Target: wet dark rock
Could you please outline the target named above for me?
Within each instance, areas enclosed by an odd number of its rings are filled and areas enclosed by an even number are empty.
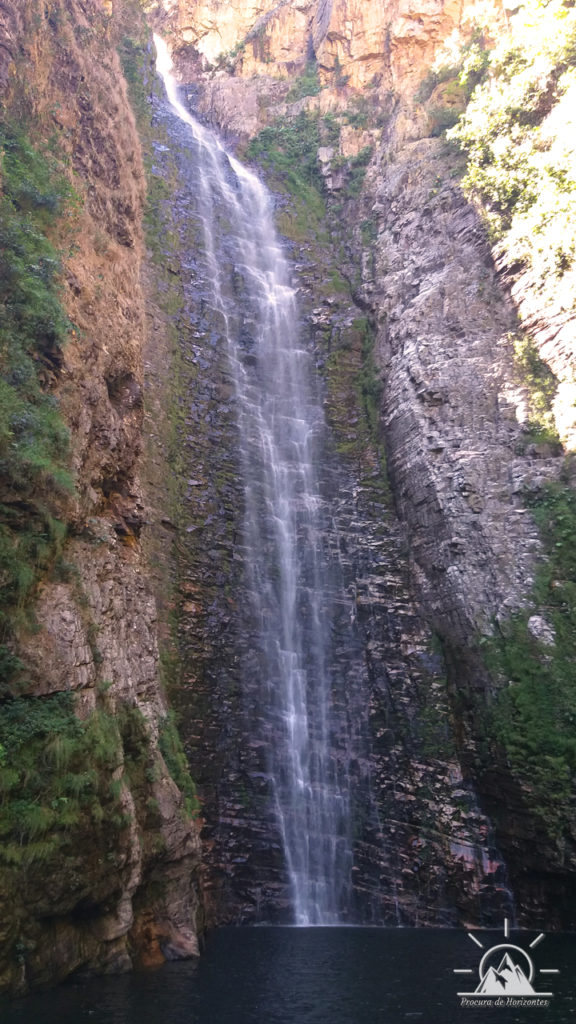
[[[494,847],[491,828],[464,773],[454,744],[444,666],[416,604],[405,534],[394,516],[383,480],[376,441],[368,436],[354,386],[355,367],[360,367],[362,342],[352,325],[361,313],[347,295],[319,295],[335,255],[308,245],[295,249],[306,344],[321,367],[345,338],[350,347],[347,388],[340,394],[334,379],[320,384],[334,440],[321,470],[325,550],[337,553],[342,577],[341,592],[325,594],[326,606],[335,605],[333,678],[335,706],[359,729],[352,751],[342,735],[333,736],[334,756],[348,764],[354,793],[354,906],[349,909],[350,920],[414,924],[499,923],[510,905],[505,868]],[[182,252],[181,277],[185,307],[178,339],[183,356],[195,345],[189,378],[185,370],[180,390],[196,429],[180,433],[180,456],[189,491],[178,542],[177,574],[185,584],[178,609],[183,675],[176,695],[190,764],[202,798],[205,914],[208,922],[290,921],[290,903],[284,856],[272,806],[268,767],[274,734],[257,739],[260,695],[254,661],[256,641],[243,574],[241,523],[244,495],[240,480],[238,441],[224,347],[199,299],[198,279],[205,270],[189,218],[179,220]],[[179,172],[175,206],[191,210],[196,189],[193,151],[180,127],[168,116],[165,123]],[[420,382],[420,404],[436,413],[446,406],[445,386]],[[435,551],[437,571],[448,572],[452,559]],[[433,530],[427,490],[417,499]],[[464,493],[472,500],[476,490],[463,478]],[[356,454],[341,456],[338,445],[346,443]]]

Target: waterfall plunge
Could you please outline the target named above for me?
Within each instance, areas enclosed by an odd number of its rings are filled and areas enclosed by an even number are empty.
[[[259,646],[257,659],[263,703],[263,718],[270,742],[274,802],[290,881],[294,919],[297,926],[338,924],[350,901],[352,856],[349,832],[349,780],[346,759],[337,758],[332,734],[335,730],[330,671],[330,617],[322,613],[332,584],[329,563],[322,549],[322,504],[317,473],[324,429],[321,405],[313,390],[313,369],[309,353],[300,346],[296,300],[287,263],[275,233],[269,195],[259,179],[227,152],[217,138],[193,118],[180,101],[167,45],[156,36],[157,66],[174,112],[190,128],[198,148],[200,191],[196,210],[202,224],[215,314],[222,324],[235,392],[245,500],[243,538],[248,587]],[[219,255],[223,246],[232,249],[236,293],[242,298],[243,316],[224,276]]]

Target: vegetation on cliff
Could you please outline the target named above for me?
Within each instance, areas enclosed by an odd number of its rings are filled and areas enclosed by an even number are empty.
[[[278,225],[282,233],[293,240],[302,241],[314,230],[321,233],[327,212],[326,203],[328,192],[318,155],[319,147],[332,147],[334,152],[330,162],[331,170],[342,174],[342,200],[359,198],[367,166],[372,156],[372,146],[365,146],[355,156],[343,157],[336,152],[343,124],[354,124],[360,115],[357,105],[342,113],[340,118],[333,114],[321,116],[313,111],[301,111],[293,117],[277,119],[258,133],[249,143],[245,152],[246,158],[257,162],[267,173],[268,181],[273,188],[289,193],[292,199],[292,210],[280,212]]]
[[[291,194],[296,201],[296,225],[300,225],[306,234],[313,224],[317,224],[325,216],[324,185],[317,156],[318,148],[322,145],[320,119],[309,112],[301,111],[296,117],[279,120],[266,127],[249,143],[245,154],[248,159],[257,162],[267,171],[271,186]],[[287,227],[287,223],[280,223],[281,231]]]
[[[159,746],[171,776],[183,795],[185,812],[190,816],[196,814],[200,807],[195,784],[191,777],[189,767],[177,727],[177,720],[174,711],[169,711],[167,715],[160,723]]]
[[[576,279],[576,194],[574,116],[576,93],[576,10],[558,0],[547,3],[531,0],[511,19],[511,31],[490,49],[485,32],[477,31],[468,45],[429,75],[421,85],[419,99],[424,102],[443,96],[447,113],[436,119],[450,142],[457,144],[467,159],[462,185],[467,196],[480,206],[497,261],[512,278],[524,272],[540,309],[566,312],[573,310]],[[531,491],[526,501],[541,532],[546,555],[539,568],[527,610],[500,624],[495,639],[483,641],[488,665],[503,684],[490,717],[489,733],[504,751],[514,773],[550,834],[558,837],[570,819],[569,804],[576,759],[573,706],[576,683],[573,655],[576,640],[574,543],[576,524],[576,498],[569,484],[561,484]],[[529,334],[512,337],[517,367],[530,396],[528,442],[547,442],[551,455],[560,447],[552,409],[558,381]],[[537,623],[546,623],[542,634]]]
[[[307,96],[314,96],[319,94],[321,90],[321,84],[318,72],[318,67],[315,61],[310,61],[307,65],[305,70],[301,75],[296,78],[294,83],[287,96],[287,102],[293,102]]]
[[[490,730],[504,748],[514,771],[532,795],[534,805],[551,834],[560,835],[568,820],[573,778],[576,768],[576,714],[574,704],[576,689],[576,665],[573,658],[576,641],[576,494],[567,484],[551,484],[531,497],[530,507],[542,534],[547,557],[540,567],[532,596],[533,603],[530,611],[520,613],[501,626],[495,639],[486,643],[487,662],[506,684],[496,700]]]
[[[574,113],[576,106],[576,9],[557,0],[547,3],[530,0],[512,20],[511,31],[490,53],[482,56],[483,81],[477,85],[458,124],[447,135],[464,149],[468,159],[463,186],[468,195],[481,199],[491,236],[497,243],[497,252],[510,267],[530,268],[543,295],[561,301],[565,309],[572,308],[575,280],[576,242],[576,191]],[[459,80],[469,81],[469,70],[465,63]]]
[[[62,542],[66,529],[60,514],[63,496],[73,491],[73,481],[68,468],[69,446],[68,432],[51,389],[60,369],[62,348],[70,326],[59,295],[60,255],[53,240],[57,223],[72,198],[72,190],[49,149],[32,145],[22,128],[5,122],[0,128],[1,165],[0,240],[0,466],[3,479],[0,509],[0,579],[3,585],[0,606],[0,639],[6,642],[15,612],[22,608],[40,574],[47,571]],[[19,664],[4,644],[0,649],[0,670],[3,688],[12,680]]]
[[[321,319],[316,332],[319,357],[325,371],[327,387],[326,413],[334,433],[337,450],[342,457],[356,463],[364,486],[374,493],[376,501],[386,504],[389,497],[379,416],[382,386],[374,357],[375,337],[372,322],[364,309],[355,309],[353,290],[359,283],[358,277],[351,280],[362,246],[369,247],[373,241],[369,221],[361,221],[353,243],[350,231],[343,230],[345,205],[359,201],[367,166],[372,156],[372,147],[364,146],[355,156],[341,157],[338,151],[343,126],[365,127],[372,112],[357,100],[344,110],[323,115],[314,110],[300,111],[294,116],[276,120],[261,130],[249,143],[244,155],[264,168],[269,185],[287,198],[280,202],[276,219],[280,233],[302,248],[302,257],[307,261],[312,254],[318,277],[313,285],[314,301],[329,307],[333,316],[340,309],[346,322],[335,329]],[[339,174],[342,185],[335,193],[329,190],[319,156],[321,146],[331,151],[330,174]],[[352,244],[356,246],[353,256],[347,251]]]
[[[573,310],[576,281],[576,193],[574,113],[576,98],[576,12],[572,4],[528,0],[510,20],[510,29],[496,45],[491,42],[489,29],[479,27],[465,46],[445,53],[421,84],[416,100],[427,105],[431,135],[443,134],[460,149],[465,159],[461,184],[466,195],[481,211],[498,265],[510,282],[523,275],[521,302],[528,295],[529,317],[524,329],[510,335],[518,375],[528,394],[527,420],[516,454],[526,454],[534,444],[544,446],[539,455],[549,458],[562,452],[554,413],[559,380],[546,360],[553,356],[554,346],[538,349],[546,321],[564,323]],[[576,643],[574,543],[576,539],[576,498],[567,475],[562,483],[529,487],[525,501],[540,531],[546,557],[540,560],[534,585],[526,595],[526,609],[496,625],[494,638],[481,639],[486,663],[500,685],[488,718],[486,762],[502,754],[541,823],[555,841],[569,827],[573,816],[570,804],[576,763],[574,647]]]
[[[29,985],[51,982],[86,963],[96,970],[108,957],[107,920],[134,899],[134,918],[122,912],[117,941],[126,962],[152,940],[136,936],[138,912],[158,921],[170,920],[169,894],[179,872],[190,886],[194,792],[167,709],[156,660],[156,617],[138,531],[123,533],[124,508],[117,516],[114,503],[125,498],[127,522],[139,499],[138,458],[142,442],[140,385],[144,318],[139,279],[142,261],[142,171],[139,145],[114,46],[124,38],[126,63],[142,107],[149,106],[139,62],[149,37],[131,47],[137,0],[108,5],[53,0],[47,5],[9,0],[0,19],[14,27],[1,61],[4,112],[0,127],[0,580],[0,893],[4,939],[0,953],[0,987],[22,992]],[[182,800],[169,775],[177,776],[186,791]],[[154,892],[147,905],[149,876],[154,871]]]
[[[91,834],[91,844],[100,844],[114,853],[114,836],[131,821],[123,812],[120,798],[122,783],[115,780],[115,772],[124,762],[121,728],[127,724],[127,714],[137,715],[138,711],[126,712],[118,719],[112,714],[101,709],[93,713],[86,722],[80,722],[74,713],[74,699],[71,693],[59,693],[47,697],[23,698],[5,703],[0,710],[0,863],[14,867],[26,866],[38,861],[45,861],[65,851],[80,834]],[[144,739],[141,744],[142,756],[147,752]]]

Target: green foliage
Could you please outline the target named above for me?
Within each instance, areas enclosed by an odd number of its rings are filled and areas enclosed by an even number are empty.
[[[350,76],[343,73],[341,63],[337,54],[334,60],[334,83],[337,89],[344,88],[348,84]]]
[[[240,41],[230,50],[221,52],[216,59],[216,69],[225,69],[229,71],[233,71],[236,57],[243,52],[246,47],[248,40],[244,39]]]
[[[94,711],[86,721],[81,721],[74,715],[74,696],[68,692],[49,696],[9,700],[0,705],[0,862],[15,865],[50,859],[66,847],[74,830],[83,829],[91,834],[93,841],[98,838],[98,826],[105,821],[111,841],[114,832],[124,827],[126,823],[112,785],[112,775],[122,762],[122,740],[116,719],[102,709]],[[103,833],[100,840],[109,842]]]
[[[545,415],[549,413],[556,393],[558,382],[550,367],[542,360],[532,339],[526,336],[519,336],[514,339],[514,351],[516,363],[521,369],[524,380],[530,389],[534,408],[538,414]]]
[[[293,86],[288,93],[286,98],[288,102],[292,102],[297,101],[307,96],[314,96],[319,94],[322,89],[318,73],[318,69],[316,61],[310,61],[307,65],[305,71],[295,79]]]
[[[482,30],[476,29],[468,42],[447,57],[444,62],[429,70],[416,92],[415,99],[420,103],[427,103],[438,86],[446,84],[447,88],[442,91],[443,99],[451,98],[458,102],[469,99],[477,85],[486,77],[491,54],[487,48]]]
[[[383,387],[374,359],[374,349],[375,339],[373,329],[367,317],[354,320],[353,326],[362,336],[362,364],[358,378],[358,382],[361,398],[370,432],[375,442],[379,441],[380,421],[380,405]]]
[[[576,174],[574,168],[573,111],[576,100],[576,9],[558,0],[544,4],[531,0],[512,21],[512,33],[490,54],[488,79],[477,87],[459,124],[448,133],[448,138],[457,143],[467,155],[467,172],[462,184],[468,194],[481,199],[493,240],[499,242],[499,250],[511,265],[533,268],[537,288],[548,298],[562,302],[565,308],[572,307],[573,293],[566,288],[566,296],[559,292],[561,278],[573,267],[576,255]]]
[[[262,130],[249,144],[246,150],[246,157],[257,162],[268,172],[274,186],[290,194],[297,201],[288,221],[286,217],[280,217],[280,228],[289,237],[302,241],[311,228],[319,230],[321,221],[325,214],[325,187],[317,155],[320,146],[337,146],[340,136],[340,122],[332,113],[320,118],[302,110],[294,119],[276,121]],[[361,193],[367,166],[371,159],[374,148],[366,145],[354,158],[334,158],[332,164],[334,169],[346,167],[346,196],[356,199]],[[345,120],[359,113],[359,107],[345,113]]]
[[[335,147],[339,145],[341,130],[341,125],[339,120],[333,112],[327,112],[322,119],[320,132],[322,140],[322,144],[328,147]]]
[[[184,797],[184,803],[186,814],[190,817],[196,814],[200,808],[195,785],[190,775],[188,764],[179,734],[176,722],[176,717],[173,711],[169,711],[166,717],[160,722],[159,743],[160,750],[171,775]]]
[[[559,443],[552,407],[558,385],[558,381],[551,369],[541,358],[532,339],[524,335],[519,335],[513,338],[515,361],[522,378],[530,393],[530,441]]]
[[[146,39],[127,35],[122,38],[118,46],[118,51],[124,75],[128,85],[131,105],[139,123],[144,119],[149,119],[150,113],[148,102],[148,95],[145,83],[145,69],[148,59]]]
[[[247,159],[256,161],[268,172],[272,185],[291,196],[293,201],[289,210],[285,210],[279,219],[280,230],[288,237],[302,241],[311,229],[319,232],[325,212],[323,193],[324,185],[317,158],[317,151],[321,143],[321,121],[303,110],[294,118],[287,120],[277,120],[262,130],[249,144],[246,150]]]
[[[465,87],[467,99],[469,99],[478,85],[486,79],[490,63],[490,54],[481,31],[477,31],[473,36],[469,44],[463,49],[458,78],[460,84]]]
[[[47,155],[33,149],[19,129],[0,125],[2,196],[0,203],[0,364],[2,374],[0,386],[0,467],[8,482],[20,492],[29,490],[28,483],[48,482],[50,486],[65,487],[70,485],[64,466],[67,449],[67,435],[54,401],[43,389],[42,384],[59,365],[61,348],[70,326],[60,302],[58,292],[59,256],[46,234],[71,192],[66,181],[56,175],[54,164]]]
[[[378,235],[376,223],[372,220],[367,219],[361,222],[360,226],[362,242],[364,248],[370,248],[376,243]]]
[[[371,159],[373,152],[373,146],[365,146],[356,156],[352,157],[347,161],[348,169],[348,177],[346,187],[347,195],[355,199],[360,195],[364,181],[366,169]]]
[[[424,103],[429,100],[437,86],[445,82],[454,80],[457,76],[457,70],[453,63],[439,66],[436,70],[430,69],[420,84],[415,94],[415,99],[420,103]]]
[[[430,129],[430,137],[437,137],[441,136],[458,122],[460,114],[460,110],[453,106],[436,106],[429,109]]]
[[[377,107],[374,97],[369,97],[365,94],[351,96],[347,108],[342,111],[340,115],[343,121],[349,125],[361,129],[367,128],[376,121],[380,111]]]
[[[318,119],[303,110],[294,118],[288,120],[278,119],[261,131],[249,144],[246,150],[246,157],[259,163],[275,177],[287,190],[296,195],[304,193],[311,188],[322,191],[323,183],[317,159],[317,150],[322,143]]]
[[[530,507],[541,532],[548,558],[538,573],[533,595],[535,609],[545,618],[555,632],[555,644],[551,646],[538,640],[528,628],[528,619],[533,612],[519,614],[512,618],[496,639],[486,643],[487,662],[508,683],[498,697],[492,716],[491,731],[505,748],[511,766],[532,793],[535,809],[539,811],[552,834],[559,834],[566,817],[576,765],[576,662],[574,658],[576,639],[576,495],[570,487],[551,483],[531,499]]]
[[[72,198],[72,190],[49,151],[33,146],[21,128],[4,122],[0,127],[0,178],[2,191],[0,201],[0,471],[3,483],[0,508],[0,581],[3,587],[0,602],[0,636],[7,636],[13,607],[22,606],[38,577],[58,551],[66,529],[56,518],[59,498],[73,490],[73,480],[68,470],[69,438],[56,401],[48,389],[60,367],[61,353],[70,325],[59,299],[60,256],[49,236]],[[5,654],[0,662],[7,671],[9,659]]]
[[[438,63],[436,67],[430,70],[420,84],[415,96],[417,102],[425,104],[434,96],[435,103],[427,108],[430,136],[435,137],[442,136],[456,125],[474,89],[485,76],[489,61],[489,53],[486,48],[481,30],[476,30],[468,42],[445,58],[444,63]]]

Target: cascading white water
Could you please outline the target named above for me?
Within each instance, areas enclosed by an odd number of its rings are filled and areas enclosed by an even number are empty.
[[[299,339],[297,306],[287,263],[275,233],[270,197],[259,179],[226,151],[218,139],[194,119],[180,101],[167,45],[155,36],[158,69],[174,112],[189,128],[197,144],[200,184],[197,213],[203,225],[205,251],[215,314],[221,319],[235,391],[245,499],[243,543],[248,585],[259,650],[256,661],[266,702],[261,714],[270,742],[275,809],[283,842],[296,925],[328,925],[340,922],[351,891],[351,857],[348,766],[335,752],[330,650],[331,623],[323,612],[332,581],[322,549],[323,517],[317,470],[324,429],[321,403],[314,394],[312,360]],[[224,261],[233,265],[233,286],[223,268]]]

